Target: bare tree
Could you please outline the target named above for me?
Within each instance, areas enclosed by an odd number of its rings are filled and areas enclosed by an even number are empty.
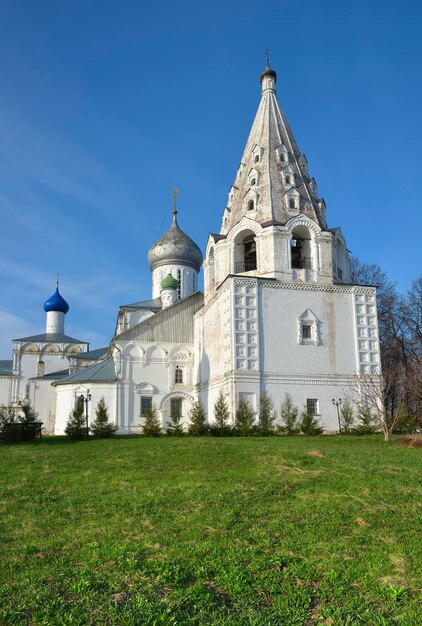
[[[349,389],[349,398],[359,407],[369,410],[374,418],[376,426],[380,429],[384,436],[384,440],[389,442],[389,438],[394,429],[401,414],[401,410],[397,410],[394,414],[389,413],[387,409],[387,401],[390,395],[392,387],[396,385],[396,371],[388,368],[384,368],[382,373],[379,371],[375,373],[363,372],[355,375]],[[399,386],[399,391],[401,395],[397,400],[399,409],[403,406],[403,400],[404,386]]]

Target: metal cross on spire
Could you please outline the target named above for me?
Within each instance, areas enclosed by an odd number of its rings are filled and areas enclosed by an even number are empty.
[[[180,193],[179,189],[175,187],[174,189],[172,198],[173,202],[173,214],[176,215],[177,213],[177,205],[176,203],[178,194]]]
[[[269,68],[270,68],[269,54],[269,50],[267,47],[266,52],[266,67]]]
[[[56,276],[56,287],[58,290],[59,282],[59,274],[57,271]]]

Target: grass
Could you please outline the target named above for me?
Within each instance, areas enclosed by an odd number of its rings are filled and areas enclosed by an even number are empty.
[[[379,436],[365,437],[343,437],[243,439],[185,438],[95,440],[76,442],[57,438],[36,443],[0,446],[0,624],[30,625],[152,625],[156,624],[281,625],[420,625],[421,540],[421,450],[384,444]]]

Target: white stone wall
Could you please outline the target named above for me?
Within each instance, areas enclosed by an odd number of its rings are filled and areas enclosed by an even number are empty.
[[[307,399],[318,399],[319,411],[326,431],[337,431],[337,413],[331,399],[344,398],[353,376],[362,368],[379,366],[379,348],[376,323],[375,289],[335,285],[309,285],[235,277],[227,279],[224,289],[197,315],[197,340],[202,347],[196,353],[198,373],[197,381],[200,394],[210,416],[219,390],[223,388],[228,397],[230,408],[233,414],[241,393],[251,394],[250,398],[257,411],[261,392],[267,390],[278,410],[286,392],[290,393],[296,405],[302,410]],[[309,340],[301,336],[302,322],[311,327],[312,335]],[[225,325],[225,320],[229,320],[229,334]],[[226,348],[228,336],[230,348]]]
[[[92,385],[88,384],[65,384],[56,386],[56,411],[54,435],[64,435],[67,422],[70,414],[75,406],[77,396],[91,394],[92,398],[88,405],[88,420],[89,424],[95,420],[95,410],[100,399],[104,397],[108,410],[111,423],[115,423],[116,415],[115,411],[116,401],[115,383],[96,383]]]

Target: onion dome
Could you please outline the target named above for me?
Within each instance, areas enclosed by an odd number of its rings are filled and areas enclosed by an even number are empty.
[[[173,210],[173,222],[169,230],[157,241],[153,244],[148,253],[148,260],[151,271],[162,265],[167,265],[173,263],[191,266],[198,272],[199,272],[203,259],[202,252],[192,239],[185,233],[180,228],[177,223],[177,211]]]
[[[44,303],[44,311],[46,312],[55,311],[62,312],[65,314],[68,312],[69,308],[68,304],[60,294],[57,285],[55,293]]]
[[[160,291],[167,290],[177,290],[179,287],[179,282],[170,274],[169,274],[161,281],[160,286]]]
[[[263,79],[267,76],[273,78],[275,84],[277,80],[277,75],[275,71],[271,67],[270,69],[269,60],[269,54],[267,49],[266,56],[266,67],[264,71],[262,72],[260,76],[260,81],[262,85]]]

